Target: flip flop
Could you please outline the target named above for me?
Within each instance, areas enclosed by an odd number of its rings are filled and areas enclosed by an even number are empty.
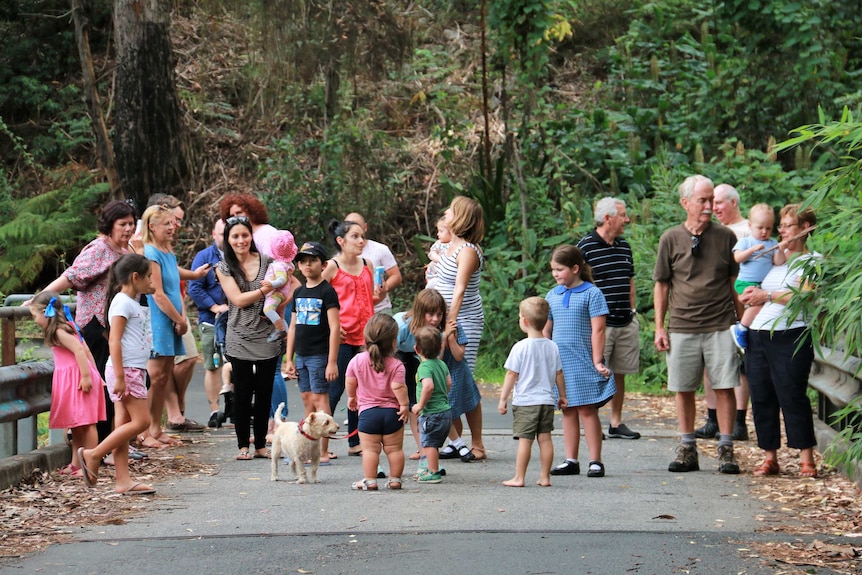
[[[339,459],[338,458],[337,454],[330,451],[327,452],[327,457],[331,460]]]
[[[253,458],[251,453],[250,452],[247,448],[242,448],[239,453],[236,457],[236,460],[247,461],[245,460],[250,460]]]
[[[155,439],[158,441],[168,446],[174,447],[183,445],[182,441],[174,438],[167,434],[163,432]]]
[[[79,462],[81,466],[82,472],[82,476],[85,483],[88,487],[95,487],[98,477],[90,472],[87,467],[84,457],[84,448],[80,447],[77,451]],[[94,480],[91,476],[96,478]]]
[[[421,459],[421,452],[417,450],[418,451],[413,452],[409,457],[410,460],[417,460]]]
[[[146,495],[155,494],[156,490],[151,487],[145,485],[140,483],[135,483],[127,489],[122,491],[115,491],[125,496]]]
[[[65,467],[62,468],[59,472],[60,475],[71,476],[77,476],[78,472],[81,471],[81,468],[75,466],[70,463]]]
[[[268,449],[264,449],[262,453],[258,450],[256,450],[253,456],[253,458],[260,459],[271,459],[271,454],[269,450]]]

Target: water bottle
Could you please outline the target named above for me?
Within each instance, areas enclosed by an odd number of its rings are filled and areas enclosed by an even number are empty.
[[[212,357],[214,366],[215,368],[219,368],[220,366],[221,358],[219,352],[215,352]]]

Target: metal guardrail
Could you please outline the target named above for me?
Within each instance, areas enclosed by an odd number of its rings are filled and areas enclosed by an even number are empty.
[[[16,358],[16,325],[18,320],[32,321],[29,308],[19,305],[33,296],[29,294],[15,294],[6,298],[7,307],[0,307],[0,324],[2,347],[2,367],[0,367],[0,459],[24,453],[28,453],[38,448],[38,415],[49,411],[51,404],[51,392],[54,364],[53,360],[33,361],[18,364]],[[63,441],[64,430],[52,430],[49,434],[49,444]]]
[[[816,357],[809,376],[809,385],[818,392],[818,418],[835,430],[841,432],[841,425],[833,421],[833,415],[854,400],[862,395],[862,380],[860,380],[860,367],[862,367],[862,359],[847,355],[842,351],[822,347],[822,353]]]

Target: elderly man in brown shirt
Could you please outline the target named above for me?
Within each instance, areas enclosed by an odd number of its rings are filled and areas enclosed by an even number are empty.
[[[719,469],[721,473],[738,474],[740,470],[734,458],[732,432],[735,410],[734,388],[739,385],[738,364],[730,328],[742,310],[733,285],[739,269],[731,251],[737,239],[731,230],[712,222],[714,187],[712,181],[702,175],[688,177],[679,187],[680,201],[686,213],[685,222],[664,232],[660,238],[653,278],[656,282],[654,294],[655,314],[655,345],[658,351],[667,351],[668,389],[676,393],[676,408],[681,438],[676,458],[669,466],[670,472],[686,472],[699,470],[695,431],[695,394],[702,381],[705,369],[716,393],[717,418],[720,430],[719,447]]]

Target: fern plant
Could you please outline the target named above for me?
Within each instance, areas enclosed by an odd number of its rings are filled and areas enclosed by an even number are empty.
[[[95,237],[96,229],[97,208],[110,191],[106,183],[96,183],[88,177],[62,186],[41,195],[11,202],[13,213],[0,228],[0,258],[0,293],[5,294],[29,288],[47,266],[59,259],[67,252],[76,251],[83,245]]]

